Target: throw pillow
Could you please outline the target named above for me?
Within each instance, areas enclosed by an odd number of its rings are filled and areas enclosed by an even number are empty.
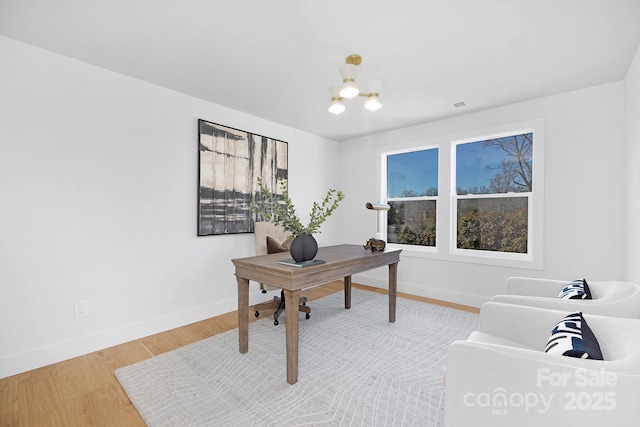
[[[590,290],[587,283],[585,279],[581,279],[579,280],[575,280],[563,288],[559,295],[559,299],[592,299]]]
[[[584,290],[586,295],[585,299],[592,299],[592,297],[590,289],[587,282],[586,283],[586,279],[583,278],[582,281],[584,286]]]
[[[281,243],[278,242],[274,239],[268,236],[266,237],[267,247],[267,253],[270,254],[275,253],[288,252],[290,247],[291,241],[293,239],[288,239]]]
[[[598,342],[593,332],[588,325],[581,312],[576,312],[568,315],[557,324],[552,330],[546,347],[544,351],[551,354],[557,354],[572,357],[587,359],[603,360],[602,353]]]

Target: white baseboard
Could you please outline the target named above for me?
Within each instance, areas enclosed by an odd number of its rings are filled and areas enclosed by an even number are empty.
[[[428,286],[409,283],[402,283],[398,282],[398,291],[410,294],[452,303],[464,305],[479,308],[483,303],[490,301],[487,297],[451,291],[445,289]],[[354,283],[358,283],[383,289],[388,289],[388,283],[387,278],[383,279],[362,274],[354,275],[352,279]]]
[[[227,300],[168,315],[113,329],[64,341],[48,346],[31,349],[27,351],[11,354],[0,358],[0,379],[97,351],[203,320],[222,314],[237,310],[237,298]],[[259,301],[267,299],[271,295],[255,292],[250,295],[251,304],[255,300]]]

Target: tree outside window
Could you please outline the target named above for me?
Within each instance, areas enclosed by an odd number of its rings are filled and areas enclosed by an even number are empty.
[[[456,168],[455,172],[456,186],[456,248],[463,249],[527,254],[529,245],[529,207],[533,190],[533,133],[524,133],[479,141],[456,144]]]
[[[387,187],[386,201],[391,207],[387,214],[387,242],[401,244],[436,247],[436,204],[438,193],[438,148],[428,148],[386,155]]]

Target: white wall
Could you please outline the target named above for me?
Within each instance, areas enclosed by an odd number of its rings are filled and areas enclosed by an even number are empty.
[[[422,145],[426,143],[450,141],[450,135],[539,118],[545,119],[544,270],[519,269],[403,256],[399,269],[399,291],[478,306],[496,294],[503,292],[505,278],[515,275],[569,279],[584,277],[590,280],[625,279],[625,233],[623,225],[625,200],[624,107],[624,83],[618,82],[462,116],[346,142],[341,149],[341,168],[349,171],[350,180],[344,180],[344,192],[357,194],[359,199],[352,197],[346,205],[343,234],[348,241],[364,241],[375,232],[375,217],[363,208],[364,202],[378,199],[378,184],[374,168],[380,148],[403,144]],[[359,275],[353,280],[374,285],[386,284],[386,271],[381,269]]]
[[[236,309],[236,284],[230,259],[254,255],[253,234],[197,237],[197,118],[201,118],[289,142],[290,191],[302,214],[309,211],[312,201],[321,198],[328,186],[337,186],[335,168],[337,143],[48,52],[0,36],[0,378]],[[74,319],[75,300],[89,301],[89,318]],[[332,217],[318,239],[322,243],[332,242]]]
[[[9,375],[236,309],[236,287],[230,258],[253,255],[253,235],[196,237],[197,159],[197,118],[201,118],[289,142],[290,191],[302,214],[307,214],[312,201],[322,197],[327,187],[341,188],[348,197],[317,237],[320,244],[365,242],[376,230],[376,217],[363,203],[377,199],[376,152],[383,147],[439,139],[462,132],[538,118],[546,119],[544,271],[528,270],[404,257],[399,269],[399,290],[476,306],[503,290],[504,280],[511,275],[543,277],[640,280],[640,240],[626,237],[640,235],[634,220],[640,213],[639,197],[632,197],[627,216],[623,213],[628,194],[637,195],[640,185],[640,124],[640,61],[638,53],[624,81],[485,111],[338,144],[334,142],[101,69],[33,47],[0,37],[0,316],[0,378]],[[381,286],[387,282],[385,268],[355,277],[356,281]],[[81,319],[73,318],[73,302],[88,299],[91,316]]]
[[[627,240],[626,263],[626,279],[635,283],[640,283],[640,48],[639,46],[625,79],[625,111],[626,149],[626,192],[628,204],[626,210],[625,235]]]

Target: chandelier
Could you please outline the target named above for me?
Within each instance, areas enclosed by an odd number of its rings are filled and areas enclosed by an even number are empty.
[[[350,99],[358,96],[367,97],[364,106],[367,110],[375,111],[383,107],[379,100],[379,95],[381,87],[381,82],[377,80],[369,81],[367,85],[368,93],[361,93],[356,83],[357,67],[362,61],[361,55],[353,54],[346,58],[346,63],[341,67],[340,72],[343,80],[341,86],[333,86],[330,88],[331,100],[328,111],[337,115],[345,111],[344,99]]]

